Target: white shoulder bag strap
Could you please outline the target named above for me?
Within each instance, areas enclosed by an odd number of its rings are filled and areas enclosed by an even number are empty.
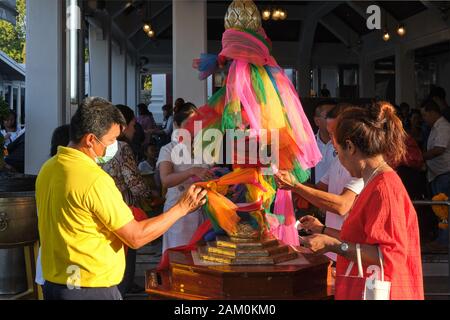
[[[362,265],[361,253],[360,244],[358,243],[357,242],[356,247],[357,262],[358,270],[358,277],[363,278],[364,276]],[[349,276],[352,269],[354,265],[354,263],[352,260],[349,264],[345,274],[345,276]]]
[[[381,281],[384,281],[384,261],[382,252],[379,246],[377,246],[378,253],[379,257],[380,266],[381,274]]]

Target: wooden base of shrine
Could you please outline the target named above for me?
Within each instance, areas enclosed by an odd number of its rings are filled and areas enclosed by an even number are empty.
[[[256,239],[242,239],[224,236],[218,236],[215,241],[209,242],[204,246],[198,247],[198,254],[203,261],[217,262],[222,264],[231,265],[275,265],[287,261],[297,259],[297,253],[289,246],[283,244],[279,241],[273,238],[266,238],[262,240]]]
[[[170,252],[170,266],[167,271],[159,272],[155,270],[147,270],[146,275],[146,291],[151,299],[181,299],[190,300],[263,299],[275,300],[280,299],[304,299],[308,300],[319,299],[330,299],[331,295],[328,278],[330,261],[324,256],[312,254],[308,249],[301,248],[302,253],[307,262],[300,265],[256,265],[248,266],[216,265],[212,266],[196,265],[193,260],[191,253]]]

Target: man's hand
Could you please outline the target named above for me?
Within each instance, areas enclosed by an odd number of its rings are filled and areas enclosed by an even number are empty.
[[[207,191],[200,187],[193,185],[191,185],[187,191],[181,196],[176,205],[178,205],[185,215],[189,213],[194,211],[206,203],[206,197]]]

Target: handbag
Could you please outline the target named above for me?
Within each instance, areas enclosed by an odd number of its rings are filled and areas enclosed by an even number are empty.
[[[337,275],[335,285],[335,300],[390,300],[390,294],[391,282],[385,281],[384,277],[383,256],[379,247],[377,247],[380,267],[374,265],[368,266],[367,271],[372,274],[368,278],[364,278],[361,255],[360,245],[356,243],[356,249],[358,272],[358,276],[349,276],[354,264],[353,260],[349,265],[346,271],[345,275]]]

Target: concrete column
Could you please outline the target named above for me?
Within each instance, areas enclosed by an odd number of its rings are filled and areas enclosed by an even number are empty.
[[[127,59],[127,105],[134,109],[137,105],[136,96],[136,67],[134,62],[129,56]]]
[[[66,29],[65,17],[66,11],[61,0],[43,0],[39,1],[27,0],[27,65],[26,88],[26,114],[27,120],[25,141],[25,174],[37,174],[43,164],[49,157],[51,137],[53,130],[63,123],[63,118],[65,103],[66,80],[65,73],[65,60],[63,35]]]
[[[172,1],[173,11],[173,84],[174,100],[179,97],[192,102],[198,106],[205,104],[207,100],[207,82],[198,80],[198,72],[192,68],[192,59],[199,57],[200,53],[205,53],[207,49],[207,9],[206,0],[187,0],[183,1]]]
[[[108,36],[109,30],[102,30],[91,24],[89,26],[89,43],[90,65],[90,78],[91,96],[98,96],[110,100],[112,99],[110,85],[112,77],[110,68],[111,64],[111,53],[110,36]]]
[[[116,46],[113,46],[112,53],[112,100],[111,100],[113,104],[125,104],[125,97],[124,93],[125,87],[125,62],[126,64],[124,51],[120,52],[120,48]]]
[[[362,98],[371,98],[375,96],[375,65],[374,61],[370,61],[363,57],[361,57],[359,65],[359,96]]]
[[[300,97],[309,97],[311,89],[311,78],[310,74],[311,68],[311,60],[314,43],[314,39],[315,31],[317,27],[317,19],[309,18],[302,24],[302,28],[300,38],[300,43],[298,59],[297,66],[297,82],[298,92]]]
[[[300,97],[308,97],[310,96],[311,84],[311,79],[310,74],[311,68],[309,64],[302,64],[297,67],[297,73],[298,93]]]
[[[414,108],[416,104],[415,97],[415,92],[416,84],[415,82],[414,53],[412,50],[408,51],[402,46],[398,46],[395,51],[395,73],[396,95],[396,105],[404,102],[408,103],[410,106]]]

